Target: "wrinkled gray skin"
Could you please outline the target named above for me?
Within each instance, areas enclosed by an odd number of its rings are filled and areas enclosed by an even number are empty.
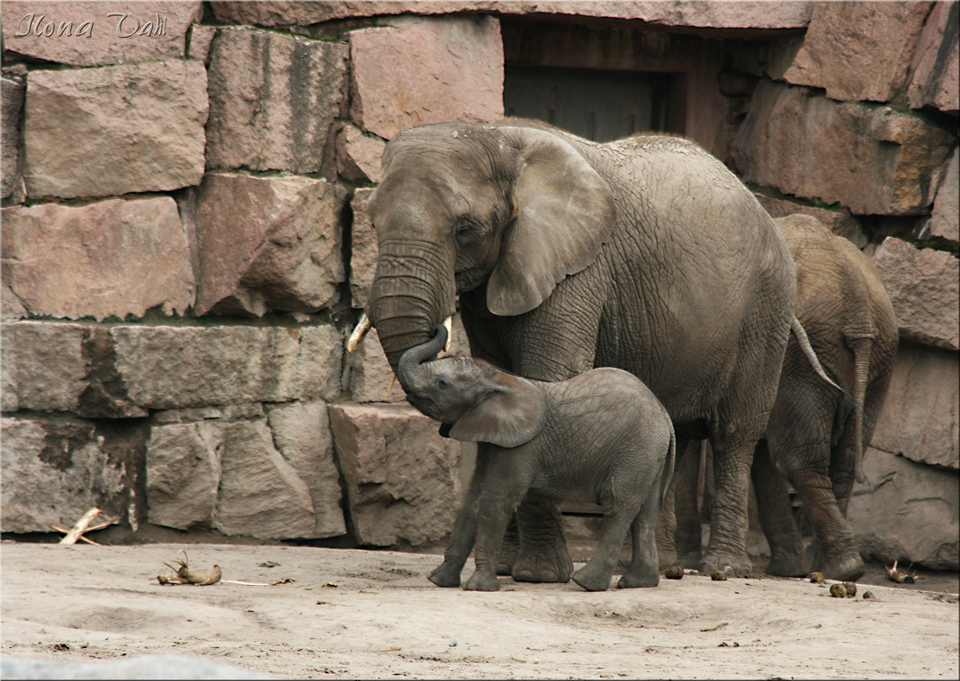
[[[752,471],[761,524],[772,551],[767,573],[783,576],[802,576],[815,569],[829,579],[854,580],[864,575],[864,565],[845,515],[854,479],[861,476],[863,451],[870,440],[886,396],[898,343],[898,328],[891,302],[871,261],[846,239],[832,234],[826,226],[810,216],[794,215],[776,220],[791,250],[797,270],[797,314],[825,371],[864,407],[863,411],[852,408],[840,393],[817,376],[792,336],[788,345],[776,400],[765,438],[758,443]],[[700,552],[700,522],[696,510],[697,467],[683,464],[675,480],[677,558],[686,566],[697,565]],[[784,477],[798,493],[814,528],[818,545],[812,568],[804,556],[802,540],[792,514]]]
[[[454,312],[457,295],[472,354],[514,374],[545,381],[562,381],[596,367],[619,367],[639,377],[669,410],[680,446],[690,437],[710,437],[717,458],[715,522],[700,569],[711,571],[730,564],[739,573],[750,570],[742,532],[753,452],[773,403],[794,307],[795,275],[789,252],[778,229],[750,192],[719,161],[688,140],[642,135],[600,145],[534,122],[509,119],[495,126],[444,124],[411,128],[388,143],[382,161],[382,180],[369,205],[379,242],[378,266],[367,309],[388,359],[395,370],[404,351],[430,340],[435,325]],[[573,567],[563,542],[559,510],[554,502],[530,498],[516,512],[521,544],[515,557],[505,549],[503,569],[522,581],[567,581]]]
[[[459,586],[462,569],[475,543],[476,571],[463,587],[468,590],[498,591],[497,569],[502,541],[510,516],[525,495],[557,500],[587,501],[599,504],[605,513],[597,549],[587,564],[571,576],[576,583],[591,592],[608,589],[628,530],[632,536],[632,559],[617,587],[655,587],[660,581],[655,527],[662,494],[668,487],[675,460],[675,437],[668,412],[635,376],[618,369],[596,369],[565,381],[550,383],[527,380],[498,370],[486,362],[466,357],[452,357],[424,362],[438,353],[447,339],[446,329],[440,324],[434,339],[403,353],[397,372],[410,404],[442,423],[440,434],[462,441],[478,442],[476,470],[458,516],[443,563],[428,576],[433,583],[446,587]]]

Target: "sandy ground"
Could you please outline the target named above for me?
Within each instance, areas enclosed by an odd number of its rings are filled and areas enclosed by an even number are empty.
[[[526,585],[501,577],[501,592],[479,593],[434,587],[424,577],[440,560],[434,555],[304,547],[215,545],[65,546],[7,542],[2,543],[2,655],[74,663],[157,655],[191,656],[278,678],[578,678],[958,678],[958,608],[956,596],[913,588],[861,585],[856,599],[831,599],[826,586],[788,579],[733,579],[720,583],[692,573],[677,581],[662,579],[659,588],[586,593],[573,584]],[[160,586],[155,577],[186,547],[192,567],[203,571],[220,564],[224,579],[257,582],[295,581],[279,585]],[[866,588],[878,597],[874,601],[860,598]]]

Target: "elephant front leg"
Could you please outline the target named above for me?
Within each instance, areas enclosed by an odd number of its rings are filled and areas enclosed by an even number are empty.
[[[428,580],[441,587],[456,587],[461,585],[461,573],[475,542],[477,529],[477,513],[482,479],[486,472],[488,461],[487,456],[478,456],[474,473],[452,531],[450,544],[444,554],[444,561],[428,575]]]
[[[512,576],[515,581],[526,582],[569,582],[573,573],[573,563],[566,548],[562,528],[562,516],[558,505],[554,500],[543,498],[532,498],[528,496],[523,499],[517,512],[517,522],[520,538],[520,546],[512,568]]]
[[[479,502],[477,514],[477,529],[475,551],[476,570],[464,585],[464,590],[487,591],[496,591],[501,588],[497,575],[497,567],[504,534],[512,512],[522,495],[523,490],[515,490],[503,495],[482,494]]]

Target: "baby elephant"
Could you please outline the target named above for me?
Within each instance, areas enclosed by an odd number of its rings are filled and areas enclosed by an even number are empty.
[[[425,414],[443,423],[439,434],[459,440],[479,442],[476,469],[455,524],[443,563],[427,577],[438,586],[459,587],[461,571],[475,543],[476,571],[463,587],[468,590],[499,590],[496,570],[503,537],[510,517],[526,494],[547,498],[599,503],[605,512],[600,540],[591,560],[571,577],[590,592],[608,589],[628,530],[632,531],[633,557],[618,587],[652,587],[660,583],[655,524],[663,492],[667,490],[675,463],[675,437],[669,414],[648,388],[632,374],[613,368],[596,369],[565,381],[551,383],[529,380],[500,371],[488,363],[466,357],[434,358],[446,342],[447,332],[441,324],[432,340],[408,350],[399,361],[398,376],[410,403]]]

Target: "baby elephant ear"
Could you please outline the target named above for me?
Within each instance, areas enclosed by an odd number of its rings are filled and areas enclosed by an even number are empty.
[[[493,388],[484,398],[464,414],[449,430],[449,436],[460,441],[488,442],[507,448],[515,447],[527,442],[537,435],[543,427],[546,416],[546,400],[541,390],[528,380],[499,372],[492,384]]]
[[[520,152],[521,168],[513,190],[515,218],[505,237],[499,261],[490,276],[487,292],[487,307],[498,316],[513,316],[528,312],[541,304],[565,277],[583,270],[593,262],[611,231],[614,219],[613,195],[607,183],[572,145],[554,133],[531,128],[503,127],[501,131]]]

